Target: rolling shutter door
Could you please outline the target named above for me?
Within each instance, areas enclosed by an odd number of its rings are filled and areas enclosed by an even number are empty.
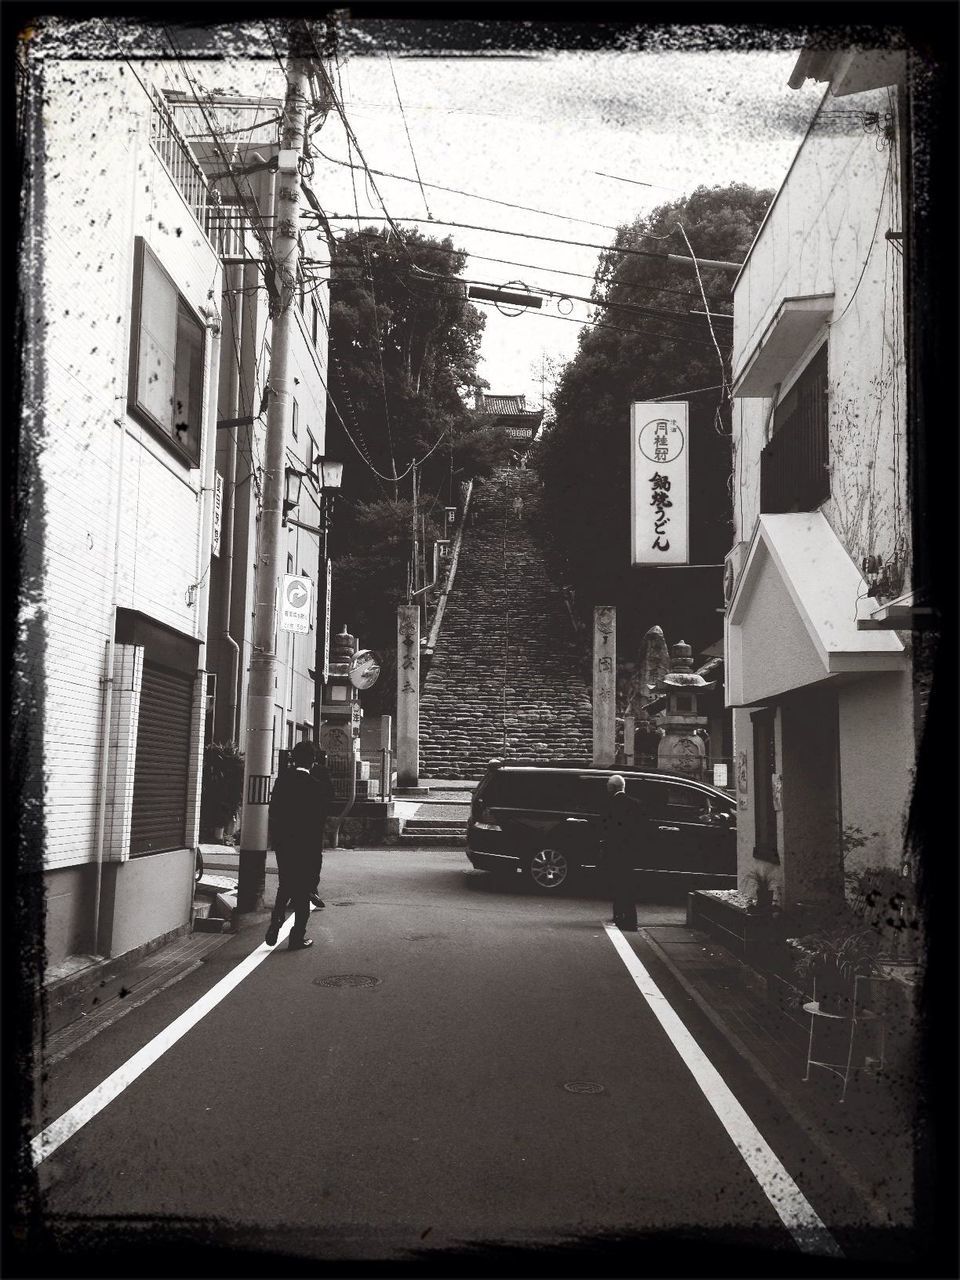
[[[190,676],[144,660],[134,783],[131,841],[131,854],[185,847],[186,841],[187,790],[194,681]]]

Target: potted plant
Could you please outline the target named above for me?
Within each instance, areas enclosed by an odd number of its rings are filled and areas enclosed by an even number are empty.
[[[791,941],[795,952],[794,969],[812,998],[817,1001],[823,1012],[843,1014],[849,1010],[853,999],[855,978],[875,977],[881,973],[878,935],[870,928],[849,916]]]
[[[243,786],[244,757],[235,742],[209,743],[204,751],[201,805],[201,831],[220,843],[231,835],[241,803]]]

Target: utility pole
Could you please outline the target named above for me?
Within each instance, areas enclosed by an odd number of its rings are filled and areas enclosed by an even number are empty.
[[[279,296],[272,304],[272,343],[269,375],[264,468],[258,547],[255,617],[248,686],[243,805],[238,887],[238,911],[256,911],[263,905],[268,827],[268,812],[273,770],[273,725],[277,663],[277,595],[281,566],[281,528],[285,479],[285,445],[291,414],[291,386],[289,360],[299,262],[299,227],[301,196],[300,160],[304,156],[308,84],[308,62],[292,48],[287,60],[285,105],[283,111],[274,214],[272,261],[264,263],[266,272],[273,270]]]

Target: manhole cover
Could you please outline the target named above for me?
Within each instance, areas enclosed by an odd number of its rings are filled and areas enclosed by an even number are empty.
[[[563,1086],[564,1090],[576,1094],[601,1094],[605,1092],[605,1087],[601,1084],[595,1082],[581,1081],[566,1082]]]
[[[374,976],[358,974],[344,974],[340,975],[330,975],[314,979],[314,984],[323,987],[336,987],[359,988],[372,987],[380,984],[381,980]]]

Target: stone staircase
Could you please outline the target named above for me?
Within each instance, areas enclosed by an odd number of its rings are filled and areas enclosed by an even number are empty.
[[[523,504],[536,478],[528,471],[503,469],[477,490],[463,537],[457,574],[421,698],[420,735],[420,774],[437,778],[478,778],[492,757],[591,760],[592,716],[589,687],[584,679],[571,621],[559,588],[550,580],[542,551],[523,520]]]

